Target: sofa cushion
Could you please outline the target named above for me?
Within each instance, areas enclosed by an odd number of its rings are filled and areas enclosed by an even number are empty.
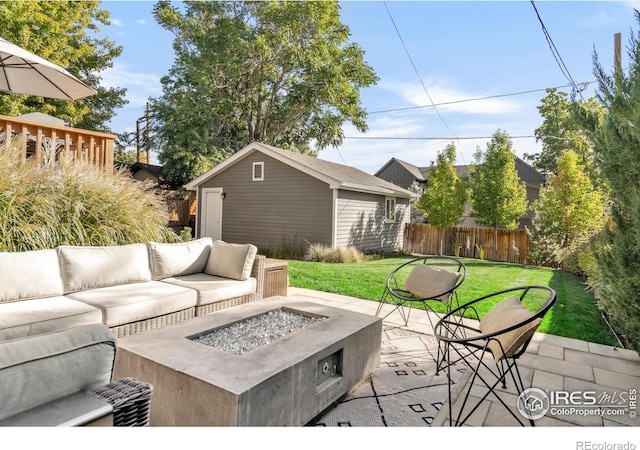
[[[159,280],[169,277],[187,275],[204,271],[206,265],[208,260],[213,242],[211,238],[207,237],[183,243],[160,243],[152,242],[148,243],[149,253],[152,274],[153,280]]]
[[[0,344],[0,390],[2,397],[0,404],[0,420],[71,394],[110,382],[116,353],[116,341],[109,329],[100,323],[75,327],[67,330],[10,341]]]
[[[213,244],[209,258],[205,270],[206,274],[239,280],[246,280],[250,277],[253,265],[257,252],[257,247],[251,244],[243,244],[227,243],[216,239]]]
[[[203,273],[194,274],[178,277],[170,277],[161,281],[196,290],[198,297],[196,306],[201,306],[255,293],[257,282],[255,278],[250,278],[246,280],[236,280],[210,275]]]
[[[20,252],[0,252],[0,302],[15,300],[58,296],[63,294],[63,285],[58,262],[57,250],[43,250]]]
[[[71,293],[66,297],[86,303],[101,310],[103,317],[103,323],[110,327],[136,322],[184,310],[196,305],[197,294],[194,290],[158,281],[150,281],[142,283],[136,283],[106,287]]]
[[[492,307],[490,311],[482,318],[479,324],[480,331],[484,334],[488,334],[509,328],[531,318],[534,314],[523,306],[518,297],[507,297]],[[500,361],[503,357],[511,357],[520,349],[523,344],[529,340],[536,330],[542,320],[538,318],[513,330],[498,335],[488,343],[488,347],[491,351],[496,362]]]
[[[448,301],[451,296],[449,292],[456,286],[461,274],[457,272],[452,272],[420,263],[415,265],[409,275],[404,285],[404,289],[409,292],[422,298],[430,298],[443,301]]]
[[[58,246],[58,253],[60,261],[60,268],[63,281],[65,294],[78,291],[124,284],[151,281],[148,251],[145,243],[127,245],[95,247],[89,246]]]
[[[41,334],[49,333],[87,324],[102,323],[102,314],[100,310],[86,304],[61,296],[45,298],[25,300],[0,304],[0,342],[15,339]]]

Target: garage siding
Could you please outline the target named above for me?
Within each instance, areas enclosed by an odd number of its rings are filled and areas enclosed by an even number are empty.
[[[201,185],[199,189],[220,187],[224,189],[225,195],[223,202],[222,239],[229,242],[244,243],[252,243],[260,248],[280,248],[284,245],[305,248],[305,241],[331,245],[332,221],[332,191],[327,184],[260,152],[254,152]],[[264,181],[252,181],[254,162],[264,162]]]
[[[385,209],[385,196],[358,192],[341,190],[338,196],[337,247],[354,246],[362,250],[376,252],[386,252],[401,249],[403,245],[403,234],[405,223],[409,222],[409,208],[407,199],[396,198],[396,222],[388,222],[384,221]]]

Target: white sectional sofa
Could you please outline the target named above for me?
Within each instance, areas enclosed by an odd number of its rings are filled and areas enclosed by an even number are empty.
[[[257,255],[257,248],[250,244],[235,244],[203,238],[185,243],[145,243],[117,246],[94,247],[88,246],[61,246],[55,249],[20,252],[0,252],[0,342],[63,330],[86,324],[101,323],[109,327],[117,338],[262,298],[265,256]]]

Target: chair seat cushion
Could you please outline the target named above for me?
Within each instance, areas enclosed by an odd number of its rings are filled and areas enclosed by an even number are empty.
[[[199,273],[180,277],[173,277],[162,280],[164,282],[173,284],[197,291],[198,298],[196,306],[201,306],[255,293],[257,282],[255,278],[251,278],[242,281]]]
[[[461,275],[460,273],[437,268],[424,264],[416,264],[412,269],[404,285],[404,289],[409,292],[418,297],[443,301],[448,301],[451,296],[449,291],[454,289]]]
[[[533,317],[534,314],[522,305],[518,297],[507,297],[492,307],[492,308],[481,320],[479,324],[480,331],[484,334],[489,334],[512,327]],[[543,319],[538,318],[508,332],[497,335],[489,342],[488,347],[492,353],[496,362],[506,357],[511,357],[530,339],[540,323]]]
[[[0,342],[15,339],[58,331],[82,325],[97,323],[102,323],[102,311],[90,305],[61,296],[0,303]]]
[[[100,323],[75,327],[67,330],[20,339],[0,344],[0,390],[2,397],[0,404],[0,420],[55,400],[92,387],[110,383],[116,350],[116,341],[109,329]]]
[[[147,282],[113,286],[77,292],[66,295],[71,298],[91,305],[101,310],[103,315],[103,323],[110,327],[131,323],[180,311],[196,305],[197,294],[194,290],[158,281],[149,281]]]

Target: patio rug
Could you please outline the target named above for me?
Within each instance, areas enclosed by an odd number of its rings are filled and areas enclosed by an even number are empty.
[[[354,388],[334,405],[309,423],[308,426],[384,427],[430,427],[441,407],[447,407],[448,386],[446,370],[441,371],[436,377],[437,340],[432,336],[394,327],[384,327],[383,332],[380,364],[373,372],[371,377]],[[455,383],[462,375],[463,369],[459,366],[452,366],[451,376]]]

